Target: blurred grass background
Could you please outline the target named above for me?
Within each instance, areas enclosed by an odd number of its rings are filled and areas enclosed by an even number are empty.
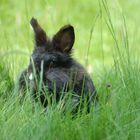
[[[139,0],[66,0],[13,0],[0,0],[0,82],[0,140],[13,139],[42,139],[46,140],[59,139],[75,139],[79,140],[92,139],[99,140],[105,139],[110,140],[114,139],[125,140],[132,140],[139,139],[140,135],[140,111],[139,107],[140,101],[140,77],[139,57],[140,47],[140,30],[139,26],[140,20],[139,14],[140,10],[139,6],[140,2]],[[86,66],[89,73],[90,73],[96,86],[98,94],[100,98],[99,103],[99,108],[95,108],[95,112],[80,117],[72,120],[70,115],[66,113],[66,116],[55,108],[53,110],[49,110],[47,115],[41,115],[43,108],[37,106],[35,112],[32,114],[32,103],[29,95],[23,105],[19,105],[19,100],[14,85],[17,81],[17,77],[22,70],[27,67],[29,61],[29,57],[32,52],[34,43],[33,34],[30,24],[31,17],[35,17],[46,31],[48,35],[53,36],[59,29],[62,26],[69,23],[73,25],[75,29],[76,37],[73,56],[84,65]],[[113,37],[112,32],[109,25],[112,24],[115,35],[116,43]],[[110,12],[110,14],[106,11],[107,5]],[[88,66],[85,65],[88,57]],[[109,22],[109,14],[111,18],[111,22]],[[117,47],[118,44],[119,50]]]
[[[85,65],[89,43],[91,30],[93,29],[92,37],[90,43],[88,58],[88,65],[87,67],[89,72],[92,73],[100,68],[104,63],[107,67],[112,65],[112,58],[114,46],[114,42],[107,26],[106,21],[106,15],[104,11],[103,6],[100,1],[96,0],[54,0],[25,0],[21,1],[17,0],[0,0],[0,45],[0,57],[3,58],[9,59],[11,66],[14,71],[15,75],[19,71],[26,67],[31,53],[33,48],[33,32],[30,26],[30,21],[31,17],[37,18],[40,23],[46,31],[48,35],[52,36],[62,26],[69,23],[73,25],[75,29],[76,36],[76,40],[74,46],[74,57],[80,61],[81,63]],[[117,0],[113,1],[109,0],[107,1],[118,40],[122,42],[123,22],[122,15],[125,15],[128,30],[130,47],[134,48],[131,50],[137,52],[140,41],[139,36],[139,25],[140,21],[139,14],[139,10],[140,0],[127,1],[129,0]]]

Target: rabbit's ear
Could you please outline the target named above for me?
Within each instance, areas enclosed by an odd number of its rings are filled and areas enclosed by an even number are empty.
[[[70,52],[74,43],[75,37],[74,30],[73,26],[69,25],[67,25],[63,27],[54,35],[53,40],[53,42],[56,48],[63,52],[67,53],[71,53]]]
[[[36,46],[44,46],[47,42],[47,37],[46,33],[41,27],[38,23],[38,21],[34,18],[32,18],[30,22],[31,25],[34,31],[35,35],[35,40]]]

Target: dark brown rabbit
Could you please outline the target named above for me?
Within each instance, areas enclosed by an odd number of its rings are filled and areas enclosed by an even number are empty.
[[[29,90],[30,89],[32,88],[32,92],[35,98],[38,96],[38,91],[39,90],[38,81],[42,80],[42,93],[43,94],[39,95],[39,98],[42,104],[46,107],[48,102],[46,98],[46,93],[52,94],[56,94],[56,101],[60,101],[59,100],[62,94],[69,92],[73,93],[72,99],[74,100],[74,103],[80,102],[81,96],[82,98],[86,97],[87,101],[88,108],[89,108],[89,104],[96,101],[96,93],[95,88],[91,79],[84,68],[77,62],[71,57],[72,48],[74,43],[75,37],[74,30],[73,26],[69,25],[67,25],[63,27],[54,35],[52,39],[49,39],[45,31],[41,28],[36,19],[32,18],[30,22],[33,28],[35,35],[35,46],[33,52],[31,56],[29,65],[27,69],[22,73],[19,79],[19,84],[20,92],[24,92],[28,86]],[[46,91],[46,88],[48,92],[44,92]]]

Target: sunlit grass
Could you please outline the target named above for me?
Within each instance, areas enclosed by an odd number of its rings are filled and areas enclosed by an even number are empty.
[[[48,1],[43,0],[39,1],[25,0],[21,1],[13,0],[6,1],[2,0],[0,3],[0,45],[1,43],[0,54],[1,59],[0,64],[0,139],[4,140],[9,139],[13,140],[16,139],[51,140],[56,139],[60,140],[65,139],[90,140],[110,139],[129,140],[139,139],[140,135],[140,110],[139,106],[140,102],[140,85],[139,45],[140,43],[139,36],[139,6],[140,2],[136,0],[133,1],[134,6],[129,2],[125,0],[117,1],[105,0],[95,1],[91,0],[83,1],[74,0],[64,1],[66,0]],[[68,110],[65,115],[61,109],[58,111],[55,105],[49,108],[47,114],[43,113],[43,108],[39,103],[35,103],[35,109],[33,113],[32,99],[28,94],[24,103],[20,106],[17,90],[17,78],[21,70],[28,66],[28,60],[33,47],[33,35],[29,23],[31,16],[35,16],[51,37],[59,28],[65,24],[70,23],[75,27],[76,37],[75,48],[73,56],[86,66],[96,86],[99,97],[99,102],[97,107],[90,114],[74,117],[73,119]]]

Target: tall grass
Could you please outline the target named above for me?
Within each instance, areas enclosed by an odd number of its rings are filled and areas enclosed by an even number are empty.
[[[39,103],[35,103],[35,109],[32,113],[32,100],[29,95],[26,95],[26,99],[22,105],[19,104],[19,100],[17,91],[15,87],[17,86],[17,82],[14,82],[11,72],[13,68],[9,63],[9,59],[5,59],[0,62],[0,139],[3,140],[12,139],[10,140],[20,139],[25,140],[29,139],[38,140],[52,140],[56,139],[61,140],[80,140],[89,140],[89,139],[93,140],[108,139],[129,140],[139,139],[140,135],[140,110],[139,106],[140,102],[140,66],[138,57],[137,53],[131,51],[131,47],[129,44],[129,38],[127,30],[127,23],[122,13],[120,13],[122,20],[122,30],[121,35],[117,33],[112,17],[112,13],[110,11],[109,5],[106,0],[99,0],[99,10],[101,24],[106,23],[106,26],[113,40],[114,47],[112,52],[113,60],[113,65],[107,68],[103,65],[99,70],[99,77],[95,78],[96,84],[97,92],[99,96],[99,102],[97,107],[93,111],[88,114],[84,114],[73,119],[68,109],[65,115],[60,107],[59,111],[55,102],[53,106],[48,108],[47,113],[43,113],[43,107]],[[104,46],[103,33],[101,33],[102,48]],[[90,42],[92,37],[92,33],[94,33],[92,28],[90,35]],[[94,23],[92,27],[97,26]],[[103,50],[103,59],[105,56]],[[89,47],[91,46],[89,43]]]

